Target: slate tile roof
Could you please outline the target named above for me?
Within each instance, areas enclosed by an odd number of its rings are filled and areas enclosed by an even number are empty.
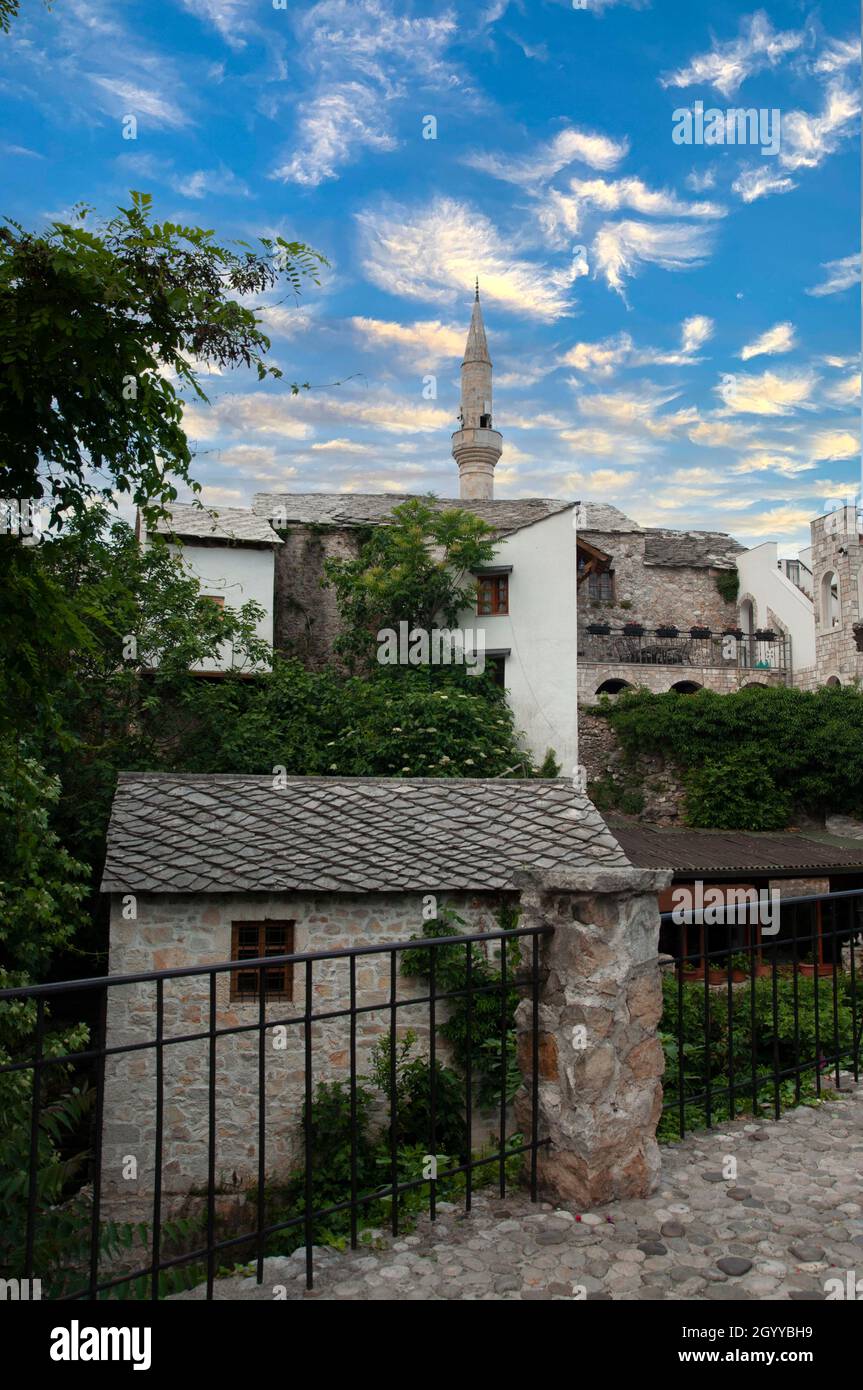
[[[363,526],[386,523],[396,505],[419,495],[412,494],[377,494],[339,493],[294,494],[258,493],[253,500],[253,508],[257,515],[269,519],[275,517],[288,523],[327,525],[339,527]],[[455,507],[472,512],[488,523],[499,534],[509,534],[574,506],[573,502],[556,499],[536,498],[514,499],[456,499],[438,498],[432,503],[442,510]]]
[[[713,872],[739,871],[744,872],[863,869],[863,842],[857,849],[849,848],[847,842],[822,835],[812,838],[802,832],[744,832],[664,828],[642,824],[624,823],[613,820],[610,827],[624,849],[632,864],[639,868],[670,868],[679,873],[691,871],[701,875]]]
[[[581,529],[587,532],[607,533],[639,533],[643,528],[612,504],[589,502],[583,502],[585,519]]]
[[[668,567],[709,568],[732,569],[736,568],[736,556],[746,549],[728,534],[703,531],[684,531],[661,528],[652,528],[645,531],[645,565]]]
[[[189,504],[175,504],[170,510],[170,517],[161,520],[150,529],[162,534],[176,536],[180,538],[226,540],[237,542],[278,545],[284,543],[263,517],[250,510],[235,508],[198,508]]]
[[[326,891],[330,892],[496,890],[512,887],[514,872],[523,867],[628,867],[628,860],[593,805],[565,779],[288,778],[286,787],[275,790],[271,775],[123,773],[119,778],[111,816],[102,890],[108,892]]]

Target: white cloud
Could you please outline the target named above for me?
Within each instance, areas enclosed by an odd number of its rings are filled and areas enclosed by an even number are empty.
[[[529,187],[546,182],[570,164],[576,161],[604,171],[613,168],[628,153],[628,141],[615,139],[596,132],[587,131],[573,126],[565,128],[548,141],[537,145],[531,154],[522,158],[478,152],[465,156],[464,163],[503,181]]]
[[[709,447],[722,448],[739,446],[749,438],[752,432],[752,427],[735,422],[712,420],[700,420],[689,432],[688,436],[692,443]]]
[[[795,345],[795,329],[792,323],[786,321],[775,325],[742,348],[739,355],[744,362],[760,355],[771,355],[790,351]]]
[[[611,377],[618,366],[622,365],[630,359],[633,349],[633,340],[629,334],[623,332],[616,336],[594,343],[578,342],[559,359],[560,365],[570,366],[579,371],[596,378]]]
[[[562,430],[559,437],[561,441],[571,446],[574,452],[583,457],[611,458],[618,462],[626,464],[638,463],[655,451],[655,446],[647,440],[614,430],[607,430],[598,426]]]
[[[724,209],[716,203],[704,202],[688,203],[668,189],[652,189],[638,177],[630,176],[614,180],[572,178],[569,185],[576,201],[591,204],[603,211],[614,212],[626,207],[647,216],[686,216],[715,218],[724,215]]]
[[[637,477],[636,473],[610,469],[598,469],[588,474],[571,473],[565,480],[565,489],[571,492],[584,488],[589,494],[606,493],[631,486]]]
[[[119,119],[130,113],[139,119],[146,118],[150,124],[171,128],[180,128],[189,124],[189,119],[176,103],[157,91],[140,86],[133,82],[105,77],[92,77],[91,81],[106,94],[107,99],[103,104],[103,110]]]
[[[776,31],[766,13],[762,10],[742,20],[740,37],[726,42],[713,41],[712,49],[694,57],[682,68],[664,75],[660,80],[665,87],[687,87],[701,82],[710,84],[726,97],[735,93],[747,78],[765,69],[776,67],[784,57],[800,48],[806,38],[803,31]]]
[[[273,176],[284,181],[312,187],[336,177],[338,169],[354,159],[359,148],[387,152],[396,148],[397,140],[381,122],[381,103],[378,93],[358,82],[347,82],[319,94],[301,107],[298,127],[299,147],[287,161],[275,168]]]
[[[731,468],[732,474],[745,474],[768,471],[776,472],[784,476],[789,477],[811,469],[815,467],[815,463],[798,461],[786,455],[757,452],[746,456]]]
[[[576,278],[577,270],[553,271],[546,266],[514,256],[511,239],[504,237],[486,216],[451,198],[439,197],[416,212],[393,204],[380,211],[366,211],[357,215],[362,231],[364,273],[374,284],[391,294],[449,305],[472,292],[475,276],[479,275],[482,300],[498,303],[508,310],[542,320],[553,320],[571,311],[572,305],[566,292]]]
[[[426,361],[430,364],[449,358],[462,358],[466,340],[466,326],[454,324],[446,324],[438,320],[415,321],[409,325],[357,316],[350,319],[351,326],[373,347],[395,347],[402,353],[407,351],[414,360]]]
[[[681,346],[678,350],[666,351],[654,348],[637,349],[630,334],[625,332],[598,342],[578,342],[558,360],[558,365],[569,366],[593,379],[610,378],[619,366],[672,365],[688,365],[702,360],[695,355],[700,347],[713,335],[714,321],[705,315],[693,315],[682,322],[680,333]]]
[[[861,257],[859,252],[843,258],[822,263],[822,269],[827,270],[827,278],[819,285],[808,288],[805,292],[810,295],[820,297],[843,291],[861,281]]]
[[[372,446],[344,438],[337,438],[311,444],[311,450],[322,452],[347,453],[366,454],[374,452]]]
[[[783,167],[792,170],[818,167],[828,155],[834,153],[842,141],[853,133],[860,110],[860,92],[838,79],[831,82],[826,91],[821,114],[816,116],[800,111],[793,111],[784,116],[781,123],[781,145],[779,160]]]
[[[813,65],[813,71],[817,74],[831,74],[853,65],[859,65],[861,57],[861,41],[859,37],[853,37],[847,40],[831,39]]]
[[[226,167],[222,165],[216,170],[199,170],[189,175],[179,176],[171,182],[176,191],[188,197],[201,198],[212,194],[248,197],[250,192],[248,186]]]
[[[811,397],[817,380],[811,371],[782,374],[766,371],[760,375],[754,376],[739,374],[733,377],[733,388],[723,384],[716,388],[732,414],[746,413],[770,416],[786,415],[797,409],[812,408],[813,404]]]
[[[231,48],[237,50],[245,46],[244,32],[248,25],[249,8],[246,0],[182,0],[184,8],[189,12],[210,23]]]
[[[743,202],[749,204],[764,196],[792,191],[797,186],[791,178],[764,166],[752,166],[741,173],[732,184],[732,190],[740,196]]]
[[[810,456],[817,461],[833,461],[854,458],[860,454],[860,439],[847,430],[823,430],[815,434],[810,441]]]
[[[831,401],[844,406],[859,405],[861,396],[861,375],[859,371],[843,379],[828,389],[826,394]]]
[[[592,259],[598,272],[604,276],[610,288],[622,294],[625,279],[634,276],[643,264],[650,263],[667,270],[681,270],[703,263],[712,245],[711,229],[703,226],[691,226],[679,223],[649,224],[630,220],[603,224],[593,240]]]

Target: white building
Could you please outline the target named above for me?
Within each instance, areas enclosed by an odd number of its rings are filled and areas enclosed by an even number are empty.
[[[252,600],[264,610],[256,625],[256,635],[272,648],[274,637],[274,592],[275,552],[283,542],[264,519],[245,509],[213,509],[177,504],[171,510],[169,519],[161,520],[152,530],[168,538],[168,551],[179,557],[185,569],[199,582],[202,595],[220,606],[238,610]],[[203,673],[216,674],[241,667],[248,668],[243,656],[234,652],[232,642],[224,642],[218,658],[209,658],[195,668]],[[142,545],[147,543],[146,530],[139,516],[138,535]]]

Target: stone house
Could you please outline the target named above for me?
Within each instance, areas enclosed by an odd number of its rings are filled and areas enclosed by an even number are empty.
[[[359,779],[126,773],[120,776],[112,811],[102,889],[110,896],[110,975],[189,969],[222,962],[397,941],[420,935],[431,905],[453,907],[473,932],[495,930],[500,905],[519,901],[519,874],[627,869],[629,861],[593,806],[565,780]],[[216,1042],[216,1177],[222,1191],[241,1191],[257,1177],[260,971],[217,974],[212,1018],[208,974],[164,979],[164,1086],[163,1193],[172,1200],[207,1184],[209,1027],[233,1030]],[[107,1046],[139,1048],[106,1059],[101,1180],[107,1208],[142,1206],[154,1190],[156,1066],[154,1053],[156,985],[149,981],[113,987],[108,991]],[[263,1009],[268,1023],[265,1069],[268,1176],[285,1177],[296,1159],[305,1082],[303,1024],[308,966],[281,964],[268,973]],[[357,957],[358,1071],[367,1070],[372,1047],[390,1029],[390,964],[388,954]],[[313,1082],[349,1077],[349,1022],[341,1016],[312,1024]],[[310,1007],[317,1013],[346,1008],[350,992],[348,960],[337,957],[313,963]],[[427,1005],[398,1008],[398,1035],[410,1027],[427,1040]],[[397,973],[396,999],[412,999],[425,987]],[[290,1018],[279,1041],[274,1024]]]
[[[757,641],[754,628],[744,626],[740,600],[734,596],[735,577],[750,553],[726,533],[641,527],[614,506],[588,503],[583,506],[579,541],[590,545],[601,558],[579,582],[579,703],[594,704],[602,694],[616,694],[627,688],[645,687],[656,692],[675,690],[689,694],[703,687],[725,694],[751,683],[786,683],[790,678],[792,655],[787,633],[777,622],[775,640]]]

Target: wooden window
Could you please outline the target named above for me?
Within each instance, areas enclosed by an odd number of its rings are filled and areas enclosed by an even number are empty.
[[[503,615],[508,614],[508,575],[479,576],[477,590],[477,612],[478,616]]]
[[[202,594],[201,597],[213,604],[220,610],[224,610],[225,602],[225,596],[208,594]]]
[[[294,951],[294,921],[266,920],[262,922],[232,922],[232,938],[231,959],[238,961],[289,954]],[[293,999],[293,963],[288,963],[264,969],[266,998]],[[259,967],[248,971],[238,970],[231,973],[231,987],[230,996],[232,1000],[251,1000],[259,998],[261,971]]]
[[[591,572],[588,576],[588,595],[590,600],[610,602],[614,600],[614,572],[610,570],[596,572]]]

